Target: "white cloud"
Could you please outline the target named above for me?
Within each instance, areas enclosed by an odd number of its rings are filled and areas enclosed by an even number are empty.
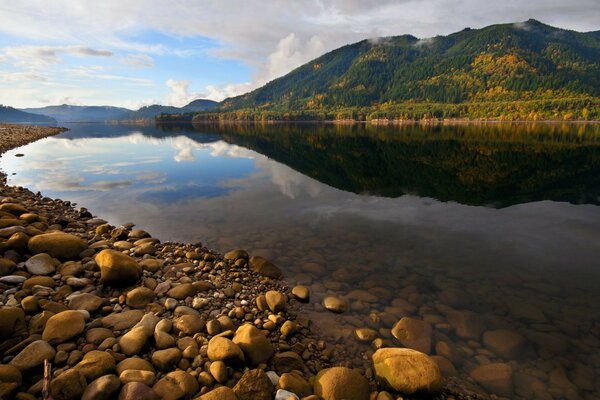
[[[101,66],[77,66],[73,68],[66,71],[76,77],[99,79],[104,80],[122,81],[133,84],[140,85],[152,85],[154,81],[147,79],[139,78],[105,73],[101,72],[105,70],[105,68]]]
[[[129,54],[121,60],[122,63],[136,68],[150,68],[154,66],[154,59],[150,56],[146,54]]]
[[[184,0],[173,2],[158,0],[110,0],[83,3],[79,0],[30,0],[25,3],[0,0],[0,32],[17,39],[23,38],[30,42],[62,44],[58,46],[19,46],[8,49],[9,54],[0,57],[14,57],[32,63],[58,63],[63,55],[108,57],[112,52],[134,53],[123,60],[127,65],[152,66],[151,55],[167,55],[186,57],[203,51],[192,48],[178,48],[178,38],[208,38],[217,47],[208,50],[210,56],[237,60],[253,69],[251,82],[232,82],[210,85],[206,90],[208,97],[215,99],[237,94],[280,76],[326,51],[369,37],[409,34],[419,37],[427,37],[454,32],[468,26],[476,28],[495,23],[522,21],[535,18],[552,25],[583,31],[598,30],[600,11],[597,0],[572,0],[568,2],[555,0],[508,0],[493,3],[476,0],[308,0],[301,1],[287,0],[266,3],[258,0],[204,1]],[[173,104],[182,102],[186,92],[181,85],[170,94]],[[149,32],[173,39],[162,42]],[[196,78],[183,76],[188,80]]]
[[[81,57],[110,57],[113,53],[107,50],[101,50],[79,45],[71,45],[67,46],[19,46],[7,47],[3,49],[3,56],[8,59],[13,59],[30,67],[35,66],[61,62],[60,54],[66,54]]]
[[[166,104],[177,107],[181,107],[202,96],[198,93],[189,91],[190,81],[184,80],[176,80],[170,79],[166,81],[166,85],[170,88],[171,92],[167,95],[166,100]]]

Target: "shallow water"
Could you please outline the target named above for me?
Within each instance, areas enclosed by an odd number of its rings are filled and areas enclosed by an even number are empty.
[[[199,242],[222,252],[239,247],[270,258],[283,269],[289,284],[302,283],[311,289],[311,302],[301,308],[328,341],[338,344],[335,358],[363,368],[373,347],[355,340],[354,328],[371,327],[390,344],[399,345],[389,331],[402,316],[422,320],[433,326],[429,354],[441,356],[446,374],[456,374],[469,387],[487,394],[495,392],[511,398],[600,399],[600,296],[600,128],[577,125],[513,125],[434,127],[383,127],[312,125],[161,127],[136,127],[77,124],[69,131],[8,152],[0,160],[0,167],[9,174],[9,183],[75,202],[116,225],[131,221],[163,240]],[[484,364],[508,362],[513,372],[500,389],[479,384],[470,373]],[[322,299],[330,294],[347,297],[351,310],[342,314],[331,314],[320,306]],[[525,341],[507,347],[507,335],[494,340],[489,332],[501,329],[517,333]],[[443,341],[456,351],[445,351]]]

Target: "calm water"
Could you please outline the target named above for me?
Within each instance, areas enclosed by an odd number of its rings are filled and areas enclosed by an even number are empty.
[[[469,376],[480,365],[507,361],[513,368],[511,398],[574,399],[600,399],[600,156],[600,131],[599,127],[539,125],[432,127],[351,127],[300,125],[156,128],[73,124],[70,131],[11,151],[0,158],[0,167],[10,175],[10,183],[76,202],[115,225],[132,222],[163,240],[201,242],[222,252],[239,247],[268,257],[283,269],[289,284],[302,283],[311,288],[311,302],[302,308],[329,342],[338,344],[335,357],[364,368],[371,348],[354,340],[354,328],[371,327],[391,343],[390,327],[403,316],[426,320],[433,327],[430,354],[446,356],[444,372],[458,377],[474,390],[490,393]],[[526,339],[512,356],[485,342],[481,333],[500,329],[512,331]],[[350,311],[336,316],[322,309],[320,302],[328,293],[347,297]],[[443,351],[443,341],[456,350],[453,354]]]

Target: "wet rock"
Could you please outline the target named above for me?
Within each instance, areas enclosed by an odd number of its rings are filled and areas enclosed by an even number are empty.
[[[167,371],[171,369],[178,363],[182,356],[181,351],[177,348],[170,348],[168,349],[155,351],[152,355],[152,364],[158,369],[162,371]]]
[[[243,362],[245,359],[244,354],[239,346],[227,338],[217,336],[211,339],[208,344],[207,354],[210,360],[210,361],[239,362]]]
[[[268,277],[275,279],[279,279],[282,275],[281,270],[276,266],[264,258],[260,256],[253,256],[249,261],[251,269],[260,275]]]
[[[34,287],[35,286],[42,286],[50,288],[54,288],[56,285],[55,281],[50,277],[46,276],[34,276],[30,278],[29,278],[23,282],[23,289],[29,289]]]
[[[279,379],[278,384],[279,388],[289,391],[301,397],[307,396],[312,394],[312,387],[308,381],[299,373],[283,373]]]
[[[140,382],[150,386],[154,384],[156,376],[154,372],[143,370],[129,369],[125,369],[127,370],[122,371],[119,377],[120,382],[124,385],[131,382]]]
[[[237,249],[239,250],[232,250],[226,253],[225,254],[223,258],[226,260],[235,261],[239,259],[248,259],[249,255],[248,254],[245,250]]]
[[[293,371],[295,370],[300,371],[304,371],[305,367],[304,361],[302,359],[296,352],[290,351],[286,351],[284,352],[276,353],[273,358],[273,366],[276,372],[280,375],[284,373]]]
[[[115,394],[119,391],[121,384],[119,378],[115,375],[105,375],[101,377],[96,379],[89,384],[86,388],[80,400],[108,400],[113,398]]]
[[[221,323],[217,320],[211,320],[206,323],[206,329],[208,334],[211,335],[215,335],[219,334],[222,330],[222,328]]]
[[[300,301],[303,302],[308,302],[310,298],[310,294],[309,290],[306,286],[300,285],[296,285],[298,286],[293,287],[291,292],[294,297]]]
[[[25,319],[25,314],[22,309],[14,307],[9,307],[5,308],[0,308],[0,338],[9,338],[14,336],[26,330]]]
[[[238,399],[234,392],[231,388],[224,386],[216,388],[205,394],[199,397],[197,400],[238,400]]]
[[[148,339],[153,332],[145,327],[142,326],[132,329],[120,338],[119,343],[122,353],[128,356],[140,354],[142,350],[146,344]]]
[[[88,381],[94,380],[104,375],[112,373],[116,367],[114,358],[108,353],[103,351],[93,350],[84,355],[83,359],[74,367],[83,374]]]
[[[11,360],[9,364],[23,372],[44,364],[44,360],[53,360],[56,354],[55,349],[43,340],[37,340],[26,346],[16,357]]]
[[[183,315],[175,320],[173,323],[173,327],[178,331],[182,333],[187,336],[192,336],[197,333],[203,330],[205,326],[205,321],[199,317],[195,315]]]
[[[105,339],[114,337],[113,332],[107,328],[103,328],[99,327],[100,328],[92,328],[86,331],[85,338],[86,336],[86,342],[96,345],[100,345]]]
[[[291,335],[295,333],[298,329],[299,327],[297,323],[293,321],[289,320],[288,320],[284,322],[285,323],[281,326],[280,331],[281,335],[286,338]]]
[[[335,296],[327,296],[323,301],[323,306],[328,310],[335,313],[342,313],[348,310],[348,305],[347,301],[339,297]]]
[[[273,349],[269,341],[265,335],[254,326],[250,324],[244,324],[238,328],[232,342],[238,346],[243,352],[246,358],[252,365],[256,365],[268,362],[273,355]]]
[[[513,394],[512,368],[508,364],[502,363],[492,363],[494,364],[483,365],[478,367],[471,371],[470,376],[480,385],[489,392],[493,393],[500,396],[511,398]]]
[[[188,297],[192,297],[198,293],[197,287],[191,283],[185,283],[177,286],[169,290],[167,294],[168,296],[177,300],[183,300]]]
[[[462,338],[473,339],[478,340],[483,332],[485,331],[485,324],[477,314],[471,311],[465,310],[453,310],[447,313],[447,317],[450,324],[458,336]]]
[[[238,400],[272,400],[274,387],[264,371],[260,369],[254,369],[245,373],[234,387],[233,390]]]
[[[280,389],[278,389],[275,396],[275,400],[300,400],[300,398],[294,393],[286,390]],[[316,399],[307,399],[309,400],[319,400],[315,398]],[[305,400],[307,400],[306,399],[302,399]]]
[[[269,291],[265,294],[265,298],[268,306],[274,313],[276,313],[284,309],[286,305],[286,301],[285,297],[281,292],[272,290],[273,291]]]
[[[102,304],[102,299],[95,295],[88,293],[81,293],[83,294],[74,295],[69,297],[69,307],[73,310],[85,310],[89,312],[96,311]]]
[[[85,389],[86,389],[87,385],[85,377],[78,371],[74,369],[70,369],[65,371],[58,376],[52,379],[50,388],[53,399],[58,400],[77,400],[81,399]]]
[[[0,276],[4,277],[5,276],[10,274],[16,269],[16,265],[13,261],[6,258],[4,258],[0,257]]]
[[[102,325],[107,328],[118,331],[131,328],[135,325],[141,320],[144,315],[144,311],[140,310],[130,310],[120,313],[113,313],[107,316],[102,318]]]
[[[28,243],[29,250],[34,254],[42,253],[46,253],[52,257],[62,259],[72,259],[76,257],[82,252],[88,248],[87,242],[76,236],[61,232],[54,232],[45,234],[37,235],[30,239]]]
[[[100,270],[100,278],[101,282],[115,286],[126,286],[135,283],[139,278],[141,269],[134,259],[120,252],[114,250],[106,249],[96,255],[95,260]]]
[[[128,370],[140,370],[154,372],[156,371],[150,362],[144,359],[135,357],[125,359],[119,363],[116,367],[116,372],[120,375],[123,371]]]
[[[169,373],[163,378],[158,381],[153,387],[153,390],[164,400],[171,400],[190,399],[200,390],[199,385],[196,379],[186,372],[182,371],[174,371]]]
[[[150,302],[154,300],[155,296],[154,291],[148,288],[144,287],[138,287],[128,292],[126,298],[126,302],[130,307],[135,308],[145,308]]]
[[[384,348],[376,351],[372,357],[375,374],[378,381],[383,387],[403,394],[426,393],[435,393],[441,390],[442,386],[442,378],[437,364],[429,357],[425,354],[412,349],[400,348]]]
[[[25,266],[28,272],[34,275],[51,275],[55,273],[57,265],[59,265],[59,262],[46,253],[41,253],[33,256],[26,261]]]
[[[405,347],[413,349],[421,352],[427,354],[431,353],[431,343],[432,329],[431,325],[423,321],[407,317],[403,317],[394,325],[391,331],[392,335]]]
[[[368,382],[360,373],[355,370],[344,367],[334,367],[325,369],[319,372],[315,378],[313,388],[315,394],[325,400],[336,400],[340,399],[351,400],[369,400],[370,390]]]
[[[64,342],[83,333],[85,326],[85,319],[83,314],[80,311],[71,310],[67,311],[61,312],[49,318],[44,329],[42,337],[44,340],[51,344],[59,344]]]
[[[369,328],[358,328],[354,330],[354,332],[355,336],[359,342],[369,343],[376,339],[378,335],[377,331],[374,330]]]
[[[227,382],[228,376],[227,368],[224,362],[222,361],[216,361],[211,363],[209,370],[211,374],[218,383],[222,383],[223,384]]]
[[[483,334],[483,343],[487,348],[501,357],[507,360],[511,360],[521,358],[527,347],[527,341],[523,336],[510,330],[500,329],[501,330],[487,331]]]
[[[142,399],[147,400],[161,400],[159,396],[156,392],[146,385],[142,383],[138,382],[132,382],[124,385],[121,390],[119,394],[118,400],[138,400]]]
[[[21,371],[17,368],[11,365],[0,365],[0,399],[9,399],[11,395],[22,383],[22,376]]]
[[[454,366],[451,361],[444,357],[439,355],[435,355],[430,358],[435,361],[438,366],[443,377],[450,378],[448,377],[458,376],[458,372]]]

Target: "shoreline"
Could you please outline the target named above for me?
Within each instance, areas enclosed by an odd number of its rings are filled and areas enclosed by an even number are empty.
[[[43,198],[26,189],[7,186],[5,177],[0,171],[0,217],[8,221],[7,210],[12,208],[16,219],[6,226],[0,226],[0,266],[12,270],[0,279],[1,299],[0,322],[13,317],[14,323],[8,339],[5,331],[0,333],[6,340],[0,347],[3,364],[16,365],[21,374],[19,385],[12,385],[10,394],[26,388],[27,377],[39,378],[39,358],[36,365],[24,366],[14,361],[28,358],[21,354],[34,346],[51,354],[57,373],[51,384],[60,397],[61,388],[81,374],[88,386],[97,390],[99,379],[109,382],[123,393],[125,387],[143,391],[152,387],[163,396],[174,390],[173,381],[177,381],[186,398],[212,399],[211,395],[242,400],[251,386],[262,385],[264,398],[272,398],[276,387],[298,394],[298,398],[315,399],[313,393],[324,395],[333,383],[327,377],[315,378],[317,372],[330,368],[329,355],[333,350],[310,331],[310,322],[295,314],[304,295],[293,296],[303,289],[291,288],[284,280],[274,279],[281,271],[267,260],[253,258],[240,249],[221,255],[198,244],[162,243],[130,225],[114,227],[66,201]],[[76,254],[51,254],[42,264],[52,271],[39,276],[31,273],[30,253],[53,253],[47,246],[42,252],[32,249],[31,239],[56,229],[78,238],[83,250]],[[103,278],[105,266],[98,252],[126,253],[126,260],[119,263],[142,266],[137,279],[121,290]],[[334,381],[346,381],[353,390],[387,399],[390,394],[375,384],[372,372],[343,369],[327,371],[336,374]],[[57,339],[48,330],[51,317],[73,310],[83,310],[84,322],[73,336]],[[0,156],[9,149],[62,132],[61,128],[20,127],[32,130],[21,135],[10,146],[1,141]],[[443,390],[435,377],[431,383],[440,398],[479,398],[453,381],[449,381]],[[211,341],[218,336],[228,339],[223,346],[235,354],[221,359],[211,356]],[[86,361],[115,364],[100,376],[84,374]],[[27,390],[39,397],[42,388],[38,381]],[[122,362],[136,365],[123,378]],[[149,363],[142,370],[138,361],[129,361],[138,355]],[[80,325],[79,316],[71,312],[69,316]],[[61,321],[61,328],[74,324],[70,321]],[[259,353],[271,353],[272,357],[261,359]],[[234,389],[219,389],[219,382]],[[131,384],[142,380],[153,385]],[[36,322],[36,333],[32,333],[32,321]],[[123,322],[118,315],[131,315]],[[111,361],[100,353],[110,353]],[[21,206],[5,207],[7,203]],[[158,345],[164,341],[171,346]]]
[[[572,125],[596,125],[600,124],[600,120],[571,120],[567,121],[561,120],[508,120],[486,119],[433,119],[431,120],[371,120],[367,121],[357,120],[255,120],[200,120],[196,121],[188,120],[154,121],[152,122],[158,125],[191,125],[196,124],[200,125],[229,124],[254,124],[258,125],[269,124],[311,124],[316,125],[320,124],[335,125],[361,125],[384,126],[423,125],[445,125],[449,126],[473,125],[520,124],[530,124],[553,125],[563,124]],[[122,122],[116,124],[129,125],[148,125],[148,123]]]

